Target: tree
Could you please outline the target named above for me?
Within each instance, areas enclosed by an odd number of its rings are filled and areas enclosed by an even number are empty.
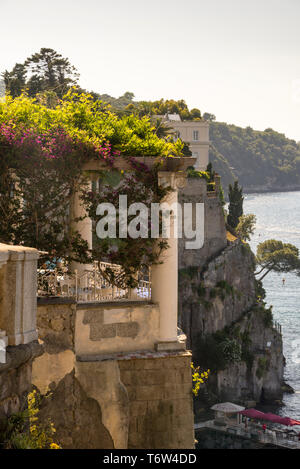
[[[164,138],[165,139],[169,137],[170,136],[175,135],[175,132],[173,128],[172,128],[165,122],[160,118],[156,118],[153,123],[155,130],[156,135],[160,138]]]
[[[179,139],[175,142],[158,138],[148,118],[139,118],[132,115],[119,118],[91,96],[78,93],[72,88],[55,108],[45,107],[35,99],[24,96],[12,99],[11,95],[0,101],[0,241],[15,244],[28,245],[49,253],[49,259],[62,257],[66,260],[84,263],[102,260],[122,266],[122,275],[117,278],[112,270],[106,269],[106,277],[112,284],[135,287],[137,280],[136,273],[157,262],[161,251],[167,248],[167,241],[161,240],[158,244],[155,238],[134,238],[101,240],[90,250],[86,241],[82,238],[72,222],[71,209],[74,193],[79,192],[90,216],[95,223],[99,221],[97,209],[99,203],[109,202],[118,207],[120,194],[127,194],[128,203],[141,202],[150,207],[152,203],[160,203],[170,188],[159,186],[157,175],[159,165],[149,168],[146,164],[137,162],[133,156],[146,155],[165,157],[182,154],[182,143]],[[102,182],[98,188],[87,186],[82,166],[91,159],[100,159],[106,169],[100,170],[98,177]],[[122,173],[114,166],[121,153],[131,169]],[[117,188],[113,182],[108,183],[107,172],[111,176],[114,171],[118,174]]]
[[[69,87],[76,84],[78,79],[79,75],[75,67],[71,65],[68,59],[62,57],[62,55],[49,48],[41,48],[40,52],[34,54],[25,61],[26,71],[32,75],[28,84],[31,85],[33,80],[35,84],[38,83],[40,87],[39,91],[43,91],[47,90],[56,92],[59,97],[61,97],[65,94]],[[36,93],[36,86],[31,90],[29,85],[29,95],[33,97]]]
[[[282,273],[292,272],[293,271],[300,272],[300,266],[299,251],[297,247],[289,243],[284,243],[281,241],[270,239],[272,240],[267,240],[259,244],[257,248],[256,261],[257,264],[261,269],[254,274],[257,276],[262,274],[258,281],[260,281],[271,271]]]
[[[246,214],[248,215],[243,215],[239,218],[239,222],[236,228],[236,232],[239,237],[244,241],[250,241],[250,237],[254,232],[255,227],[256,223],[256,216],[253,214]]]
[[[2,76],[3,76],[6,92],[9,92],[13,98],[20,96],[26,87],[26,69],[24,64],[15,63],[16,64],[11,72],[5,71]]]
[[[211,122],[216,120],[216,116],[213,114],[207,113],[207,112],[203,114],[203,118],[206,122],[207,121]]]
[[[190,110],[190,116],[192,120],[201,120],[201,113],[199,109],[198,108],[194,108]]]
[[[60,99],[71,86],[77,84],[79,75],[75,67],[71,65],[68,58],[64,58],[62,55],[50,48],[41,48],[40,52],[38,52],[27,58],[23,64],[16,64],[11,72],[5,71],[3,76],[7,92],[14,98],[21,95],[25,89],[30,97],[34,97],[39,93],[47,91],[55,92]]]
[[[231,228],[235,229],[239,223],[239,219],[243,214],[243,202],[244,198],[242,195],[242,187],[239,187],[237,179],[233,186],[229,183],[229,207],[228,212],[227,222]]]

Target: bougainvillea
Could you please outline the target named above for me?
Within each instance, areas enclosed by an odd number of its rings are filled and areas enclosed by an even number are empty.
[[[148,120],[130,116],[119,119],[100,103],[95,102],[87,95],[79,95],[73,89],[55,109],[49,109],[24,96],[13,100],[9,97],[0,104],[0,240],[4,242],[27,245],[49,253],[49,258],[62,257],[69,261],[74,260],[86,263],[95,260],[103,260],[122,265],[123,269],[122,279],[118,279],[119,284],[133,286],[137,272],[158,261],[160,252],[168,246],[166,242],[157,243],[152,239],[130,239],[94,240],[93,249],[89,250],[86,241],[72,228],[70,205],[74,194],[79,191],[90,217],[96,221],[96,208],[99,203],[108,201],[117,204],[119,194],[127,195],[129,204],[133,202],[142,202],[149,206],[153,202],[160,202],[168,190],[160,187],[157,181],[157,168],[149,168],[135,160],[134,155],[170,156],[181,154],[182,142],[173,143],[157,138]],[[82,170],[83,164],[92,159],[100,159],[108,169],[99,172],[100,189],[87,189],[87,176]],[[130,172],[117,171],[114,166],[116,160],[120,155],[127,160]],[[111,176],[117,174],[118,184],[111,183]],[[110,277],[110,281],[117,283],[116,279]]]

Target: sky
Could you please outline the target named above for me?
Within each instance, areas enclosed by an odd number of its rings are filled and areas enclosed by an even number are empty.
[[[16,62],[22,62],[42,47],[49,47],[67,57],[80,73],[80,85],[85,89],[118,97],[127,91],[134,92],[136,100],[151,100],[163,98],[184,99],[190,108],[197,107],[203,112],[216,114],[216,120],[261,130],[270,127],[300,142],[300,0],[69,0],[0,0],[0,72],[11,70]]]

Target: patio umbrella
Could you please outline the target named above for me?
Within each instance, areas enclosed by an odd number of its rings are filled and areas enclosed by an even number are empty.
[[[245,409],[244,407],[234,404],[235,403],[225,402],[227,403],[222,403],[216,404],[211,407],[212,410],[225,413],[239,413]]]
[[[241,411],[240,414],[241,414],[249,418],[256,419],[264,420],[266,414],[253,408],[252,408]]]
[[[271,413],[266,413],[265,415],[265,419],[273,423],[285,424],[282,422],[283,418],[275,414]]]
[[[281,422],[278,422],[284,425],[289,426],[300,425],[300,421],[287,417],[282,417],[281,420]]]

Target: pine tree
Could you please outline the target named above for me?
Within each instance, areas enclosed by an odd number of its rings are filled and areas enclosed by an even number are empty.
[[[239,218],[243,215],[243,202],[244,198],[242,194],[243,190],[238,184],[238,180],[236,180],[233,186],[229,183],[229,213],[227,219],[227,224],[234,229],[236,228],[239,222]]]
[[[34,54],[30,57],[22,64],[17,63],[10,72],[5,71],[3,75],[6,91],[14,98],[20,95],[23,91],[27,92],[29,96],[34,97],[38,94],[50,91],[55,92],[59,99],[64,95],[71,86],[76,84],[79,76],[75,67],[70,64],[69,60],[52,49],[46,48],[42,48],[39,52]]]

